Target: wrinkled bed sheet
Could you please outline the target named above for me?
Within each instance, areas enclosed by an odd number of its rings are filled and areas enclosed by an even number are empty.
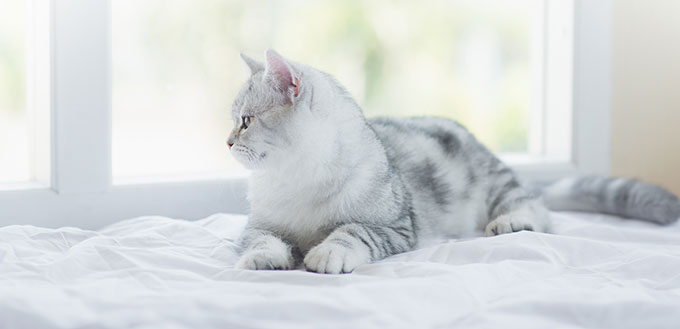
[[[661,227],[641,222],[588,214],[553,213],[555,234],[522,232],[494,237],[452,240],[360,267],[351,275],[322,275],[301,271],[244,271],[232,269],[237,258],[233,242],[245,224],[245,216],[219,214],[197,221],[176,220],[162,217],[143,217],[123,221],[98,231],[88,231],[76,228],[49,229],[31,226],[11,226],[0,228],[0,328],[452,328],[680,328],[680,225]]]

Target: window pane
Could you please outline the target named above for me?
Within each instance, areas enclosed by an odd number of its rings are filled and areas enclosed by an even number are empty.
[[[530,31],[535,0],[479,0],[369,1],[347,0],[245,1],[113,0],[114,122],[113,158],[114,177],[221,171],[236,167],[223,144],[231,124],[228,113],[231,101],[240,85],[248,76],[238,56],[240,50],[252,56],[260,56],[266,48],[272,47],[288,58],[306,63],[333,74],[348,88],[368,115],[441,115],[461,121],[494,150],[501,152],[525,152],[527,147],[531,92],[530,51]]]
[[[25,35],[26,17],[24,0],[2,0],[0,4],[0,183],[28,181],[32,179],[30,135],[28,113],[26,103],[26,55],[25,50],[26,44]]]
[[[113,177],[146,176],[214,172],[236,167],[226,148],[226,137],[231,125],[229,109],[237,82],[245,75],[238,63],[238,46],[226,32],[237,22],[236,13],[230,13],[231,3],[224,1],[202,1],[118,0],[112,2],[113,44]]]

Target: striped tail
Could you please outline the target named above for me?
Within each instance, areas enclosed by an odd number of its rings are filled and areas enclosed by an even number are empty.
[[[680,201],[677,196],[662,188],[645,183],[638,180],[621,178],[609,178],[597,176],[583,176],[563,179],[549,186],[542,191],[546,205],[552,210],[581,211],[602,213],[616,215],[627,218],[641,219],[660,224],[668,224],[680,219]]]

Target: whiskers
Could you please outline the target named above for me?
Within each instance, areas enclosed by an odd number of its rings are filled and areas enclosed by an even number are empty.
[[[263,154],[259,154],[248,147],[243,145],[238,144],[240,145],[234,145],[232,148],[232,152],[234,152],[238,155],[243,158],[248,162],[255,162],[259,160],[263,157]]]

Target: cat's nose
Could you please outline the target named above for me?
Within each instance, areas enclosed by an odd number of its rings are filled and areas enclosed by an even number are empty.
[[[226,138],[226,143],[229,149],[231,149],[235,142],[236,138],[235,133],[232,131],[229,135],[227,139]]]

